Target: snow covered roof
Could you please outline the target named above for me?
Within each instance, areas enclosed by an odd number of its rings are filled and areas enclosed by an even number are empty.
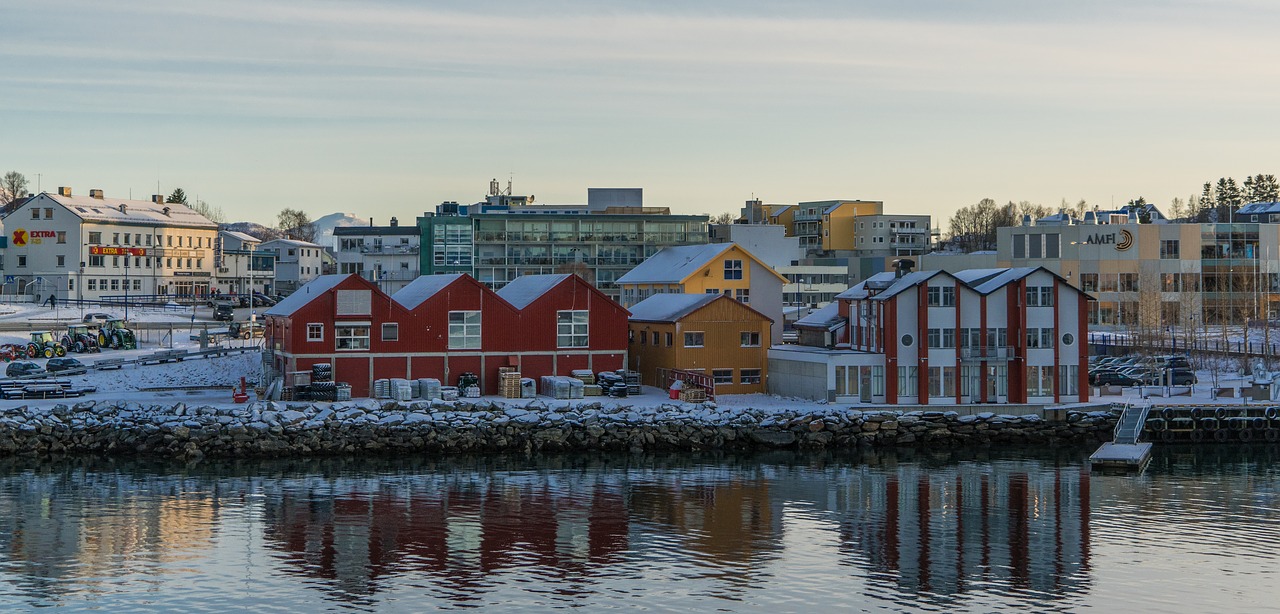
[[[631,312],[630,320],[635,321],[664,322],[673,322],[723,296],[719,294],[700,294],[667,293],[653,295],[629,308]]]
[[[1267,202],[1263,203],[1252,203],[1244,206],[1237,210],[1237,214],[1263,214],[1280,213],[1280,202]]]
[[[462,277],[461,273],[455,274],[422,275],[392,295],[392,299],[409,310],[413,310],[455,281]]]
[[[796,321],[794,325],[798,327],[831,328],[844,320],[839,316],[839,305],[836,301],[811,312],[806,316]]]
[[[261,240],[250,235],[236,231],[222,230],[220,232],[226,235],[237,239],[242,242],[253,243],[260,243]]]
[[[266,311],[263,315],[289,316],[319,296],[332,289],[352,275],[348,274],[331,274],[321,276],[309,282]]]
[[[886,289],[896,278],[895,272],[879,272],[869,277],[865,280],[836,295],[836,299],[844,299],[855,300],[868,298],[871,294],[870,290],[879,285]]]
[[[75,215],[86,221],[107,222],[122,224],[139,224],[161,226],[180,226],[216,229],[218,225],[180,203],[156,203],[151,201],[87,196],[63,196],[59,194],[45,192],[34,198],[28,200],[26,204],[38,203],[40,198],[48,198],[61,205]]]
[[[979,269],[971,269],[957,272],[955,276],[980,294],[989,294],[1010,283],[1023,278],[1037,271],[1040,267],[1015,267],[1013,268]]]
[[[314,243],[291,239],[281,238],[265,242],[260,245],[265,248],[265,247],[277,244],[288,245],[298,247],[302,247],[321,248],[321,246]]]
[[[661,250],[619,278],[616,283],[620,284],[639,283],[679,283],[700,269],[709,262],[736,244],[730,243],[711,244],[667,247]]]
[[[518,309],[523,309],[570,276],[569,274],[549,274],[545,275],[527,275],[519,277],[507,284],[497,291],[498,295]]]
[[[934,270],[932,271],[915,271],[898,277],[890,286],[872,298],[879,300],[887,299],[909,289],[927,281],[937,275],[942,274],[950,275],[942,270]]]

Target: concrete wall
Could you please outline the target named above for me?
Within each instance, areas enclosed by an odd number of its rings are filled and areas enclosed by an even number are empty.
[[[777,359],[771,356],[768,361],[768,382],[767,389],[770,394],[808,399],[829,399],[828,382],[828,367],[825,361],[819,362],[804,362],[790,359],[784,360]]]

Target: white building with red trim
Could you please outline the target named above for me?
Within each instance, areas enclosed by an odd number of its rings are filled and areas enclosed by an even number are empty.
[[[848,403],[887,404],[1067,403],[1087,400],[1087,302],[1092,298],[1044,267],[964,270],[953,274],[942,271],[880,273],[838,295],[836,303],[797,322],[800,344],[774,346],[769,353],[770,393]]]

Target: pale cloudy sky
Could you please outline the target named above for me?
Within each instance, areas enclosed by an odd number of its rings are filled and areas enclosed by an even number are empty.
[[[644,187],[646,203],[686,213],[736,211],[752,194],[772,203],[847,197],[880,199],[893,211],[942,215],[985,197],[1056,204],[1063,198],[1106,206],[1141,195],[1160,204],[1195,193],[1207,178],[1280,172],[1280,61],[1280,2],[1158,1],[809,2],[476,2],[241,0],[0,0],[0,144],[0,171],[19,170],[49,191],[61,184],[142,198],[178,187],[224,209],[230,218],[269,221],[284,206],[302,207],[316,217],[339,210],[377,218],[411,218],[444,200],[476,202],[494,176],[545,203],[585,202],[587,187]]]

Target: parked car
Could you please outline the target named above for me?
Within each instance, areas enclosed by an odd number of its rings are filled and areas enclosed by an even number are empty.
[[[67,357],[63,358],[53,358],[48,360],[45,367],[49,373],[62,373],[66,374],[81,373],[85,373],[87,370],[86,366],[76,358]]]
[[[1096,374],[1091,383],[1096,386],[1113,385],[1123,386],[1125,387],[1138,385],[1142,383],[1130,376],[1123,373],[1111,371],[1101,372]]]
[[[6,369],[6,377],[21,377],[41,374],[45,373],[45,369],[36,363],[28,361],[18,361],[9,363]]]
[[[101,324],[114,317],[109,314],[96,312],[86,314],[83,318],[83,322]]]

